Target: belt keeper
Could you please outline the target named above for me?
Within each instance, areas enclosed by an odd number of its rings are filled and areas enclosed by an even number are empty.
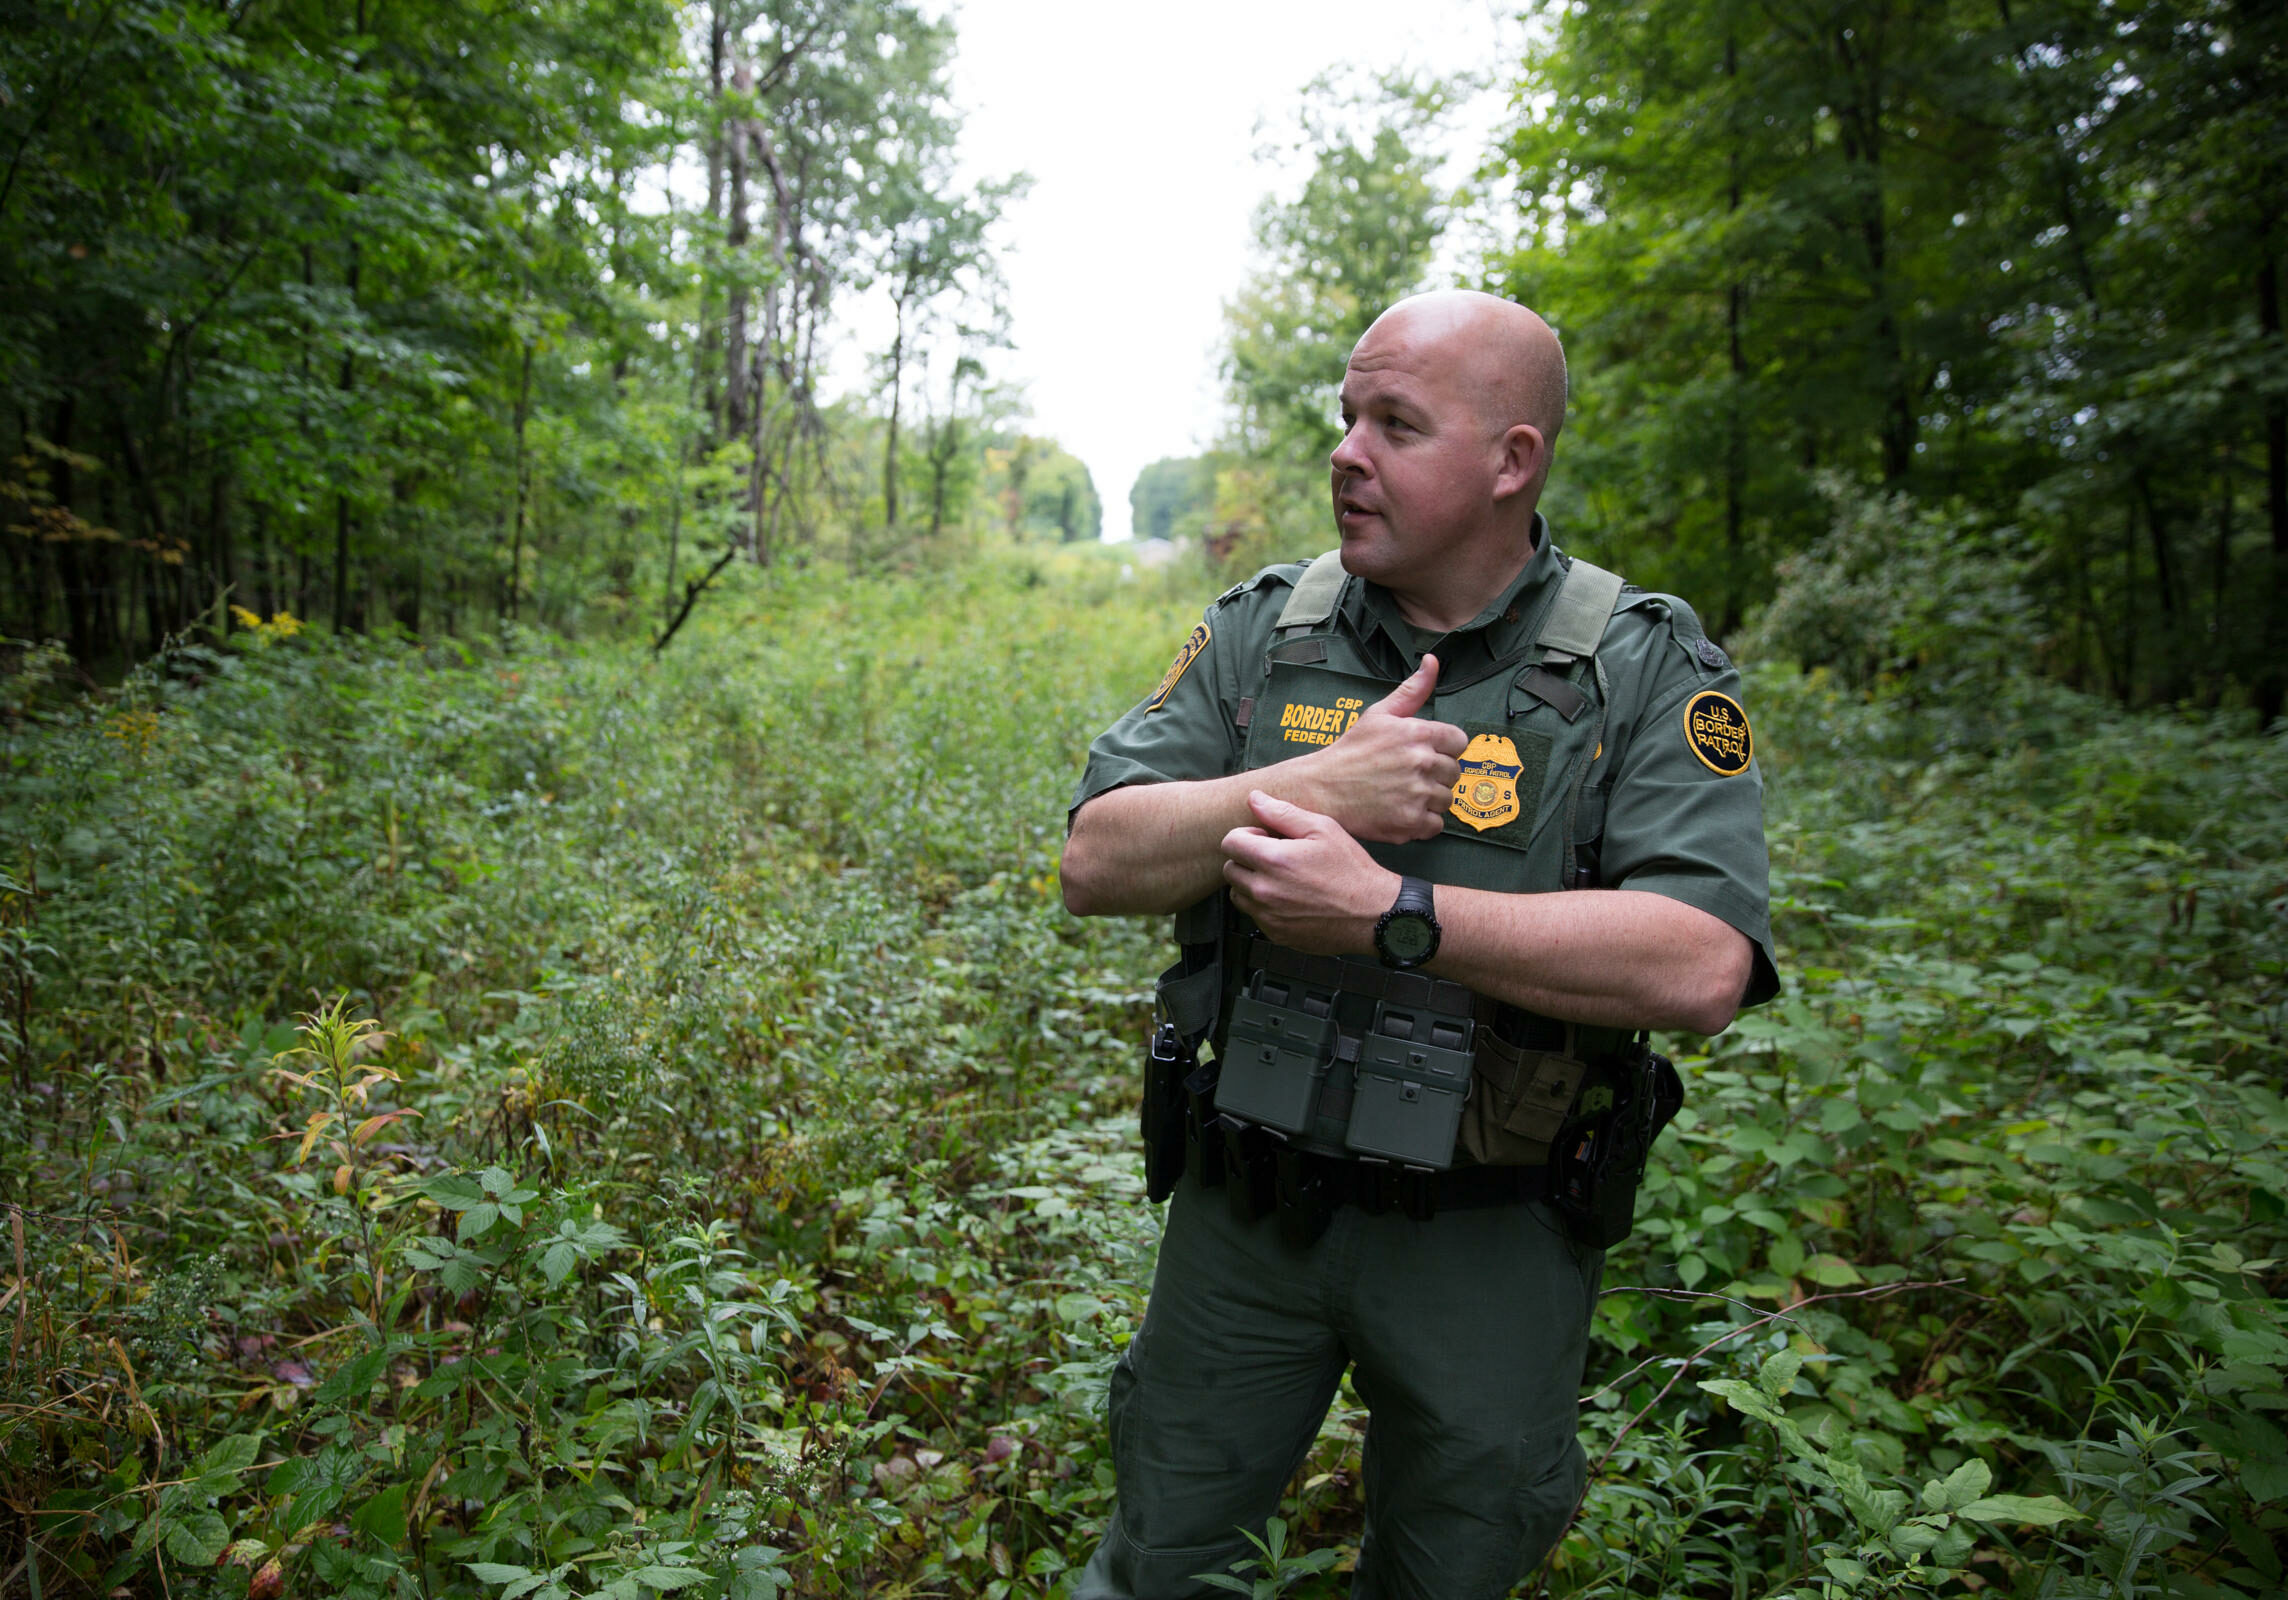
[[[1429,1168],[1405,1167],[1398,1170],[1397,1188],[1401,1208],[1412,1221],[1425,1222],[1431,1221],[1437,1212],[1432,1188],[1433,1175]]]

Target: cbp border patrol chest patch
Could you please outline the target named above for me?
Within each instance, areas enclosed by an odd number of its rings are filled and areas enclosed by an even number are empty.
[[[1149,712],[1158,710],[1191,664],[1204,650],[1211,637],[1211,630],[1205,621],[1196,625],[1180,649],[1153,693],[1148,699],[1144,709]]]
[[[1753,735],[1747,715],[1737,701],[1719,691],[1705,690],[1693,695],[1686,704],[1683,721],[1686,741],[1697,758],[1719,776],[1735,776],[1747,770],[1753,757]]]
[[[1449,811],[1457,820],[1480,832],[1515,821],[1522,809],[1517,785],[1524,766],[1514,742],[1506,736],[1482,733],[1474,735],[1461,758],[1461,774],[1453,788]]]

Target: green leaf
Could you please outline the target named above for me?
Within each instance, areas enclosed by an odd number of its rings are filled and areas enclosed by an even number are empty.
[[[1892,1548],[1901,1555],[1911,1557],[1927,1553],[1938,1541],[1941,1530],[1924,1518],[1902,1523],[1891,1529],[1889,1539]]]
[[[2243,1463],[2240,1472],[2241,1485],[2252,1501],[2262,1505],[2288,1494],[2288,1459],[2252,1459]]]
[[[548,1245],[540,1256],[540,1268],[551,1285],[561,1284],[578,1259],[579,1251],[571,1241],[561,1239]]]
[[[229,1528],[222,1515],[212,1509],[202,1509],[188,1514],[175,1521],[165,1535],[165,1550],[175,1560],[188,1568],[212,1568],[229,1544]]]
[[[697,1568],[648,1565],[633,1570],[628,1576],[643,1587],[659,1591],[668,1591],[707,1581],[709,1574]]]
[[[402,1545],[406,1539],[405,1503],[410,1486],[403,1481],[387,1486],[369,1498],[352,1518],[351,1525],[355,1530],[369,1535],[390,1549]]]
[[[1776,1410],[1762,1391],[1755,1386],[1738,1380],[1713,1379],[1700,1381],[1699,1388],[1725,1400],[1742,1413],[1774,1425],[1792,1429],[1783,1414]]]
[[[449,1173],[429,1178],[419,1185],[418,1192],[445,1209],[459,1212],[466,1211],[485,1200],[484,1192],[476,1180],[465,1174]]]
[[[259,1453],[261,1435],[248,1433],[227,1435],[213,1444],[202,1454],[193,1470],[193,1475],[203,1478],[216,1475],[228,1475],[234,1477],[252,1465]]]
[[[1921,1503],[1931,1511],[1950,1512],[1978,1500],[1992,1486],[1992,1470],[1983,1459],[1973,1457],[1960,1465],[1943,1480],[1932,1480],[1925,1484]]]
[[[1802,1276],[1824,1287],[1845,1287],[1861,1283],[1865,1280],[1857,1267],[1839,1256],[1831,1254],[1820,1254],[1811,1257],[1802,1268]]]
[[[464,1567],[481,1582],[491,1584],[506,1584],[532,1575],[530,1569],[519,1566],[496,1563],[463,1563]]]
[[[461,1215],[457,1231],[457,1238],[464,1243],[481,1235],[490,1229],[499,1218],[499,1207],[490,1201],[477,1204]]]
[[[2028,1524],[2038,1526],[2051,1526],[2064,1521],[2080,1519],[2083,1514],[2055,1496],[2028,1497],[2013,1495],[1999,1495],[1978,1499],[1962,1507],[1959,1513],[1963,1517],[1991,1524]]]
[[[1804,1358],[1801,1354],[1791,1349],[1777,1352],[1763,1362],[1758,1373],[1757,1384],[1764,1394],[1776,1401],[1784,1399],[1792,1389],[1800,1373]]]

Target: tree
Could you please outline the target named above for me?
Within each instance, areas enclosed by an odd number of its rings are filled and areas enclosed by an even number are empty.
[[[1228,463],[1224,457],[1212,454],[1196,457],[1160,459],[1141,470],[1130,490],[1132,525],[1136,538],[1170,539],[1200,536],[1214,504],[1216,472]]]
[[[1221,553],[1238,563],[1316,553],[1328,536],[1324,459],[1339,440],[1337,392],[1351,348],[1382,308],[1423,285],[1445,221],[1445,204],[1434,182],[1440,160],[1431,138],[1448,103],[1448,86],[1390,75],[1363,92],[1323,78],[1307,92],[1293,149],[1311,162],[1300,191],[1291,201],[1266,200],[1255,218],[1260,263],[1225,310],[1224,378],[1231,419],[1227,445],[1233,460],[1216,482],[1217,519],[1226,529]]]
[[[1548,23],[1516,86],[1523,114],[1493,165],[1515,190],[1522,244],[1490,265],[1489,284],[1544,311],[1569,342],[1577,402],[1550,504],[1574,536],[1644,581],[1712,597],[1718,632],[1737,626],[1770,589],[1774,563],[1825,538],[1831,513],[1817,474],[2022,523],[2047,554],[2035,573],[2056,670],[2132,698],[2246,694],[2273,715],[2288,654],[2278,530],[2288,526],[2288,438],[2279,314],[2277,201],[2288,166],[2283,24],[2277,10],[2224,0],[2011,0],[1905,7],[1888,0],[1671,0],[1630,8],[1592,2],[1543,10]],[[2210,580],[2196,605],[2195,559]]]
[[[712,0],[690,59],[667,0],[547,0],[470,15],[437,3],[207,7],[184,0],[27,0],[30,10],[0,40],[0,543],[7,569],[0,630],[66,636],[82,665],[112,669],[186,627],[221,625],[224,598],[354,626],[465,627],[489,618],[563,626],[629,614],[637,591],[678,597],[726,539],[760,561],[848,504],[830,426],[870,433],[863,409],[836,413],[817,397],[817,353],[837,304],[888,260],[921,274],[912,304],[933,319],[947,250],[965,286],[991,276],[981,225],[1007,184],[956,194],[946,158],[955,125],[944,95],[951,25],[899,0]],[[695,146],[709,171],[707,204],[695,212],[661,173]]]

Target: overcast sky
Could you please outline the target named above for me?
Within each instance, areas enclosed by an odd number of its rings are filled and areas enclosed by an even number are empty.
[[[1213,438],[1219,414],[1215,359],[1221,308],[1250,266],[1250,213],[1282,174],[1251,159],[1258,144],[1291,130],[1299,89],[1339,63],[1448,72],[1497,66],[1516,28],[1490,0],[1161,0],[1158,4],[1080,3],[1070,0],[957,0],[956,98],[966,111],[963,162],[970,177],[1028,171],[1036,181],[1003,229],[1015,348],[995,357],[996,373],[1025,383],[1037,432],[1051,435],[1087,463],[1105,503],[1106,538],[1129,536],[1128,490],[1139,468],[1162,456],[1194,454]],[[1501,110],[1491,95],[1464,119],[1482,130]]]

